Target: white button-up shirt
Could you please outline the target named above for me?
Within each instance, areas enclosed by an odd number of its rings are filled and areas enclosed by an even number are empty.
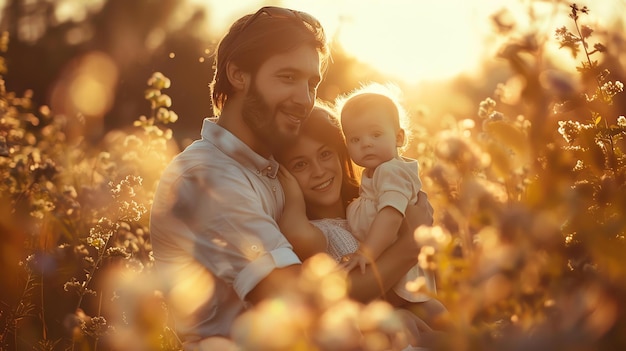
[[[245,296],[274,269],[300,263],[290,244],[279,230],[277,223],[284,205],[284,195],[277,177],[278,164],[273,158],[267,159],[257,154],[233,134],[205,118],[202,129],[202,138],[193,143],[177,156],[165,170],[158,185],[151,211],[150,230],[156,267],[165,284],[169,304],[175,318],[178,333],[186,341],[196,341],[212,335],[229,336],[233,321],[246,307]]]

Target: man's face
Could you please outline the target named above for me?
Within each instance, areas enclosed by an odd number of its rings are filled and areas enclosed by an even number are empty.
[[[317,87],[321,79],[319,54],[316,49],[309,45],[302,45],[290,51],[271,57],[262,64],[253,78],[244,100],[242,110],[242,117],[260,143],[264,144],[271,152],[292,142],[296,139],[302,122],[307,118],[312,109],[316,96]]]

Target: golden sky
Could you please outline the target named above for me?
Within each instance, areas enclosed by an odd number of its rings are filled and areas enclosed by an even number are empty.
[[[554,30],[558,27],[571,24],[567,11],[568,2],[534,1],[533,8],[537,17],[532,20],[527,13],[530,1],[514,0],[295,0],[273,1],[245,0],[231,1],[221,0],[190,0],[209,9],[212,32],[222,32],[235,19],[264,5],[281,5],[313,14],[322,22],[329,36],[339,43],[346,51],[366,63],[370,64],[391,78],[412,83],[450,78],[460,73],[469,74],[478,67],[481,59],[492,57],[498,47],[489,16],[505,8],[508,14],[505,18],[516,22],[519,34],[535,30],[546,34],[546,40],[553,40]],[[580,7],[587,5],[591,11],[585,22],[593,27],[595,22],[606,26],[622,18],[616,15],[626,13],[626,0],[604,0],[599,2],[585,1],[576,2]],[[568,60],[567,53],[558,49],[555,41],[551,49],[564,60]]]

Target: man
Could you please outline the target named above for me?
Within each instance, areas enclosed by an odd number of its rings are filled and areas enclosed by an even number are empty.
[[[203,339],[213,336],[229,337],[234,319],[250,306],[266,298],[294,290],[301,263],[289,243],[281,233],[276,222],[282,212],[284,196],[276,175],[278,164],[271,155],[276,148],[284,147],[298,135],[300,125],[312,109],[329,55],[324,30],[316,19],[305,13],[278,7],[264,7],[254,14],[245,16],[235,22],[218,45],[214,79],[211,85],[213,108],[218,121],[204,120],[200,140],[196,141],[175,158],[162,175],[153,203],[150,226],[153,249],[158,271],[167,283],[166,292],[169,305],[175,317],[177,330],[183,341],[196,345]],[[413,240],[402,238],[377,263],[384,280],[397,281],[417,260],[417,248],[409,244]],[[351,279],[354,286],[379,286],[375,274],[368,272],[361,277]],[[380,296],[378,292],[354,296],[364,301]],[[383,287],[389,289],[393,282],[382,281]]]

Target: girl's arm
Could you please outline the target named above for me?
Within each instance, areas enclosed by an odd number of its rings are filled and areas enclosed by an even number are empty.
[[[295,252],[302,261],[320,252],[326,252],[327,246],[327,241],[322,231],[310,223],[306,215],[306,209],[304,199],[300,188],[295,178],[284,167],[280,167],[278,173],[278,178],[283,188],[285,195],[285,204],[282,216],[278,222],[281,231],[292,245]]]

